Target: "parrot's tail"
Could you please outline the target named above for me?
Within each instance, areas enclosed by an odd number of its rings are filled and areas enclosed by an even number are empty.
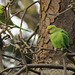
[[[66,57],[75,65],[75,59],[73,57],[69,56]]]

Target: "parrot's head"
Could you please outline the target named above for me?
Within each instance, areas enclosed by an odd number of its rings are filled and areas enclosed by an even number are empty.
[[[3,5],[0,5],[0,14],[4,15],[3,14],[5,15],[5,10],[2,9]]]
[[[47,27],[47,31],[45,31],[49,34],[53,34],[51,33],[55,32],[57,27],[55,25],[51,25]]]

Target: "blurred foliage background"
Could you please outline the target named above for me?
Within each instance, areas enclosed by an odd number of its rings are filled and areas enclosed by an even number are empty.
[[[28,10],[23,20],[25,21],[28,26],[28,27],[32,32],[31,33],[27,32],[22,31],[24,32],[23,33],[22,36],[23,34],[23,39],[26,39],[32,34],[36,27],[38,23],[39,19],[39,11],[37,9],[36,3],[35,5],[31,6]],[[12,4],[10,9],[10,13],[13,15],[19,11],[25,8],[27,8],[30,4],[34,2],[33,0],[14,0],[13,4]],[[2,62],[5,68],[6,67],[12,67],[18,64],[19,62],[14,59],[12,59],[7,57],[3,57]],[[3,53],[7,55],[13,56],[21,58],[21,56],[19,50],[16,51],[16,53],[13,53],[14,48],[12,47],[14,46],[10,46],[6,48],[5,48]],[[7,44],[12,43],[14,44],[12,39],[8,38],[10,39],[8,39],[4,42]],[[4,5],[6,5],[7,2],[11,0],[0,0],[0,4],[1,3]],[[21,12],[18,14],[14,16],[16,16],[21,19],[24,13],[25,12]],[[30,45],[31,44],[33,39],[31,39],[28,44]],[[18,35],[18,34],[15,36],[13,37],[17,38],[19,37],[17,37]],[[29,56],[27,57],[30,57],[32,60],[32,56],[27,55]],[[28,60],[30,61],[26,61],[30,63],[32,61]],[[35,43],[32,45],[36,45],[36,41]],[[15,32],[16,34],[16,31]],[[14,32],[13,33],[14,35]]]
[[[24,20],[28,25],[29,28],[33,30],[34,30],[37,25],[37,24],[39,20],[39,13],[38,13],[35,5],[33,5],[33,6],[29,8],[24,18]],[[34,0],[15,0],[13,5],[11,9],[11,13],[14,14],[24,8],[28,7],[33,1]],[[23,12],[22,11],[21,13],[16,15],[20,18],[21,18],[23,14]]]
[[[36,4],[32,6],[31,6],[28,10],[24,18],[24,20],[28,25],[29,28],[33,30],[34,30],[37,25],[37,24],[39,20],[39,11],[38,13]],[[27,7],[32,3],[35,1],[39,1],[37,0],[14,0],[14,2],[12,6],[11,7],[11,13],[12,15],[21,10],[22,9],[26,8]],[[23,13],[23,12],[20,13],[15,16],[18,16],[20,19],[22,17]],[[0,1],[4,4],[8,3],[6,2],[10,0],[8,0],[2,0]],[[38,4],[37,2],[38,6],[40,5]]]

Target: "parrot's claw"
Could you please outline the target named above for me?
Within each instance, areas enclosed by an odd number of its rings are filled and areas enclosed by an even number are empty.
[[[57,48],[54,48],[54,51],[57,51]]]

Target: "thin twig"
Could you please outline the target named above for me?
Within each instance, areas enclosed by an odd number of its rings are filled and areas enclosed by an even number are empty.
[[[1,8],[4,9],[7,7],[9,6],[7,5],[11,5],[15,0],[11,0],[13,1],[9,1],[6,5]]]
[[[20,51],[23,61],[23,64],[26,65],[26,75],[28,75],[28,68],[26,60],[26,58],[21,50]],[[16,73],[16,75],[17,75],[17,74]]]
[[[52,14],[49,13],[49,15],[58,16],[64,13],[73,8],[71,5],[70,7],[60,13]]]
[[[67,75],[67,71],[66,66],[67,68],[66,63],[66,53],[64,53],[63,58],[63,63],[64,71],[64,75]]]
[[[6,75],[9,75],[12,71],[12,69],[10,69]]]
[[[46,48],[38,46],[32,46],[31,48],[27,47],[24,47],[28,49],[34,48],[38,48],[39,50],[35,52],[29,52],[31,53],[27,52],[30,54],[36,54],[40,52],[42,50],[47,50],[51,52],[51,53],[55,52],[54,49]],[[57,52],[61,52],[60,48],[59,50],[58,48]]]
[[[23,67],[19,70],[19,71],[14,74],[14,75],[18,75],[22,73],[22,71],[23,73],[26,68],[26,66],[25,66]],[[41,73],[32,69],[29,68],[29,71],[31,71],[37,74],[41,75]]]
[[[33,2],[32,4],[25,8],[17,12],[12,16],[11,15],[10,19],[14,16],[20,13],[21,12],[22,12],[27,9],[29,8],[27,7],[30,7],[36,3],[41,3],[38,1]]]
[[[67,53],[68,56],[73,56],[71,57],[75,56],[75,53]]]
[[[11,36],[15,44],[17,42],[12,33],[10,33],[12,32],[7,29],[8,32]]]
[[[8,18],[6,8],[6,6],[4,10],[5,10],[5,18],[6,28],[8,24],[7,16]]]
[[[41,75],[41,72],[39,72],[29,68],[29,71],[31,71],[39,75]]]
[[[10,13],[10,8],[8,4],[8,8],[7,19],[7,25],[9,25],[9,21]]]
[[[26,68],[26,66],[22,67],[19,71],[14,74],[15,75],[20,75]]]
[[[22,61],[20,58],[14,57],[8,55],[2,54],[2,56],[3,56],[14,59],[20,62]]]
[[[26,42],[30,42],[29,41],[32,37],[32,36],[36,34],[39,28],[39,26],[37,26],[35,30],[31,36],[26,40]]]
[[[23,67],[23,65],[19,66],[17,66],[9,68],[4,69],[1,71],[0,72],[1,75],[2,73],[10,70],[10,69],[14,69],[19,68],[19,69]]]
[[[25,8],[24,13],[21,19],[21,22],[20,27],[22,27],[23,20],[26,14],[28,9],[33,5],[38,2],[40,1],[36,1],[34,2],[27,7]],[[20,38],[22,38],[21,28],[20,31]]]
[[[26,43],[28,42],[26,42],[22,39],[21,39],[24,44],[29,48],[31,47]],[[32,52],[34,51],[32,49],[28,49]]]

